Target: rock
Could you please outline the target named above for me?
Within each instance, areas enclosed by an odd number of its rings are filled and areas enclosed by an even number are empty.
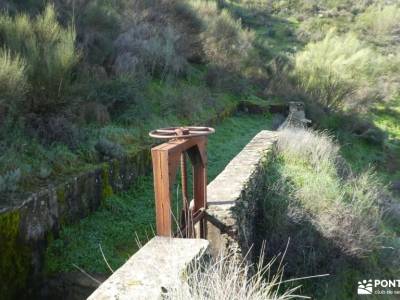
[[[286,120],[278,129],[282,129],[288,127],[297,127],[306,128],[311,122],[311,120],[307,119],[305,115],[304,104],[303,102],[294,102],[294,101],[289,103],[289,114]]]

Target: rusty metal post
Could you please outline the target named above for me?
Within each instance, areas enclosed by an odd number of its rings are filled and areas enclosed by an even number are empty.
[[[207,181],[207,155],[206,151],[207,139],[206,135],[213,133],[215,129],[204,127],[189,127],[187,128],[169,128],[156,130],[151,132],[150,136],[158,138],[170,139],[167,142],[153,148],[152,153],[153,169],[156,209],[156,219],[157,235],[164,236],[173,236],[172,228],[171,189],[174,183],[177,172],[180,165],[181,171],[182,187],[183,209],[179,224],[179,230],[178,235],[190,238],[195,236],[194,225],[199,222],[200,228],[200,238],[206,238],[206,223],[204,217],[205,211],[207,207],[206,193]],[[190,205],[188,197],[187,174],[187,167],[186,156],[187,154],[193,167],[193,205]]]

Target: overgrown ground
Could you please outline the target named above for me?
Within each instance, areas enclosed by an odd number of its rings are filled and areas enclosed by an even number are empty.
[[[314,129],[329,131],[340,146],[339,153],[348,163],[356,179],[367,171],[374,173],[377,180],[368,181],[373,189],[386,189],[394,203],[398,203],[400,191],[400,99],[399,95],[400,79],[400,7],[396,1],[302,0],[280,1],[240,0],[207,1],[191,0],[151,1],[129,0],[118,1],[102,0],[76,2],[56,0],[54,8],[39,1],[5,1],[0,4],[5,9],[0,16],[0,143],[0,202],[4,203],[45,185],[89,168],[110,158],[123,156],[147,142],[147,130],[167,125],[199,123],[225,113],[240,100],[250,99],[264,104],[276,101],[304,101]],[[145,237],[153,209],[150,199],[151,179],[145,178],[135,189],[123,195],[110,198],[100,210],[77,225],[65,227],[59,239],[52,241],[48,256],[48,272],[71,270],[73,262],[90,271],[105,272],[106,268],[98,250],[100,242],[113,267],[120,265],[136,246],[131,233],[137,228],[140,241]],[[336,265],[340,280],[331,282],[330,286],[309,286],[306,290],[323,298],[354,297],[353,282],[370,270],[385,276],[399,276],[384,263],[385,252],[376,249],[365,259],[347,259],[352,255],[340,248],[334,248],[337,236],[323,236],[323,231],[308,224],[297,236],[302,242],[311,233],[312,240],[303,247],[314,250],[312,256],[327,258],[322,264]],[[281,179],[282,171],[290,172],[295,179],[286,183],[292,189],[302,189],[306,180],[327,180],[331,188],[328,199],[342,196],[344,174],[316,177],[313,169],[289,160],[279,160],[272,166],[277,178]],[[210,155],[215,164],[224,165],[230,149],[234,155],[243,144],[232,146],[216,137],[226,149],[214,151],[211,142]],[[383,232],[398,240],[399,230],[397,223],[379,223],[384,230],[372,231],[373,240]],[[312,264],[313,269],[302,268],[310,262],[304,258],[297,260],[294,252],[294,267],[303,270],[318,273],[319,264]],[[246,117],[234,120],[242,128],[258,129],[257,120]],[[335,219],[331,214],[317,214],[321,201],[309,208],[315,218]],[[344,220],[351,219],[352,211],[351,205],[342,212]],[[343,189],[348,195],[358,190],[350,184]],[[210,165],[210,177],[222,170]],[[364,268],[363,261],[372,264],[377,268]],[[335,250],[335,257],[326,256],[331,249]],[[293,233],[281,228],[286,237]],[[138,201],[137,205],[131,206],[131,201]],[[317,192],[314,200],[322,197]]]
[[[327,133],[311,133],[323,138],[307,139],[303,133],[292,135],[289,150],[282,147],[268,167],[267,187],[264,224],[259,225],[260,239],[264,237],[269,243],[271,256],[284,249],[290,237],[291,241],[287,254],[286,269],[288,278],[325,273],[331,273],[328,278],[303,282],[301,294],[310,295],[318,299],[356,299],[357,281],[371,277],[394,278],[399,276],[397,263],[400,229],[398,221],[400,165],[399,104],[399,26],[400,8],[397,2],[373,1],[249,1],[224,1],[224,6],[237,16],[242,18],[242,23],[256,32],[256,47],[266,58],[270,79],[263,95],[289,100],[303,100],[306,104],[307,116],[313,120],[313,129],[326,131],[333,139],[325,137]],[[336,152],[337,157],[329,161],[330,151]]]
[[[360,171],[370,165],[376,168],[387,183],[399,182],[400,176],[399,160],[400,146],[400,133],[397,118],[400,105],[399,98],[399,77],[397,48],[399,48],[398,21],[400,8],[395,4],[385,4],[379,1],[373,1],[368,4],[361,1],[313,1],[309,2],[297,1],[248,1],[224,1],[224,6],[242,20],[243,24],[254,30],[256,34],[255,45],[267,62],[270,80],[263,94],[268,97],[277,97],[288,100],[301,100],[306,102],[307,116],[313,120],[315,128],[332,130],[342,145],[342,154],[346,157],[356,170]]]
[[[398,276],[399,234],[399,203],[376,174],[371,170],[366,169],[362,172],[353,172],[352,167],[341,157],[340,147],[332,137],[325,132],[307,131],[303,129],[286,129],[280,132],[277,146],[267,165],[266,193],[263,202],[263,215],[257,227],[259,240],[267,240],[267,252],[271,256],[283,250],[290,241],[286,256],[286,276],[294,278],[306,275],[323,274],[331,274],[325,278],[302,281],[301,294],[310,295],[319,299],[355,299],[357,282],[363,278],[390,278]]]
[[[76,270],[74,264],[89,272],[104,273],[110,273],[102,257],[100,245],[111,267],[115,269],[120,266],[138,249],[139,245],[144,243],[154,235],[154,224],[155,220],[154,209],[154,193],[152,176],[142,178],[130,191],[109,197],[101,208],[77,224],[63,227],[59,238],[51,242],[47,254],[47,272],[52,273]],[[259,130],[271,128],[271,117],[260,115],[238,115],[224,121],[216,127],[216,133],[209,138],[208,153],[209,153],[208,176],[210,181],[223,170],[226,165],[249,141]]]
[[[254,98],[257,88],[256,76],[263,67],[250,59],[255,57],[252,32],[244,29],[239,21],[227,11],[220,10],[215,2],[189,1],[112,1],[104,0],[75,2],[60,0],[47,4],[41,1],[18,2],[4,1],[0,15],[0,63],[1,67],[0,78],[0,205],[12,205],[24,199],[26,195],[48,185],[89,169],[109,159],[127,155],[148,141],[147,132],[152,129],[168,125],[196,124],[227,115],[240,99]]]

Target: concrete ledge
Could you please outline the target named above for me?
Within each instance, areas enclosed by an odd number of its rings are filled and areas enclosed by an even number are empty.
[[[252,262],[252,253],[248,253],[254,243],[254,228],[256,219],[259,199],[263,199],[265,178],[264,163],[267,153],[272,150],[273,146],[276,142],[277,133],[264,130],[257,134],[246,146],[226,167],[208,186],[207,194],[208,200],[208,207],[207,211],[209,216],[208,231],[207,237],[210,242],[211,251],[214,256],[229,249],[238,251],[244,257],[246,254],[246,260]]]
[[[105,300],[113,299],[126,300],[139,299],[143,300],[162,299],[163,290],[168,290],[168,288],[175,286],[181,280],[191,264],[202,258],[207,252],[209,244],[208,240],[194,239],[183,239],[159,237],[154,237],[98,288],[87,300]]]

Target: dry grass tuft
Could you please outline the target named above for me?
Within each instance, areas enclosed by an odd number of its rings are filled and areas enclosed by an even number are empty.
[[[192,268],[189,276],[183,282],[168,292],[166,299],[173,300],[182,300],[186,299],[201,300],[229,300],[233,299],[248,300],[284,300],[305,298],[309,298],[295,294],[300,286],[284,289],[282,288],[283,280],[283,269],[282,260],[278,261],[277,257],[273,258],[269,263],[263,265],[264,255],[261,255],[260,261],[255,267],[254,275],[251,275],[251,267],[240,261],[235,251],[230,254],[220,256],[208,264],[197,263]],[[271,270],[275,264],[280,264],[273,275]]]

